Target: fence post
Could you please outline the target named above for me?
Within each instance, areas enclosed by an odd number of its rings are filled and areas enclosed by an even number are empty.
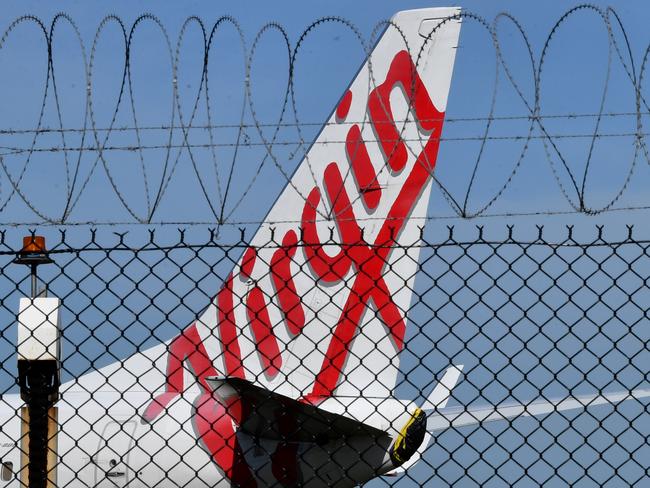
[[[18,342],[17,346],[18,372],[21,398],[27,405],[21,409],[21,485],[31,488],[53,488],[57,485],[56,474],[58,411],[54,405],[58,399],[60,382],[59,369],[60,348],[59,327],[59,299],[39,295],[37,288],[37,267],[42,264],[52,263],[45,248],[44,237],[33,235],[23,238],[23,247],[14,263],[30,266],[31,282],[31,298],[20,298],[18,322]]]

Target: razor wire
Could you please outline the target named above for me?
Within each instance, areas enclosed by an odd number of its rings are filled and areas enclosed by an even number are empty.
[[[378,23],[368,41],[353,23],[338,17],[325,17],[310,24],[293,43],[284,26],[269,22],[249,41],[235,19],[223,16],[212,24],[193,16],[184,21],[175,41],[161,21],[149,13],[136,19],[130,26],[114,15],[100,21],[91,43],[86,42],[73,18],[59,14],[49,24],[33,16],[20,17],[8,26],[0,39],[0,56],[16,55],[15,40],[20,29],[36,28],[44,53],[30,56],[34,68],[42,58],[42,93],[37,102],[35,127],[13,127],[5,121],[0,128],[0,164],[3,174],[0,183],[0,210],[5,224],[33,223],[55,225],[179,222],[160,209],[184,193],[196,193],[205,208],[200,216],[179,220],[184,223],[211,222],[220,227],[242,221],[238,212],[252,201],[263,174],[270,174],[288,186],[294,166],[305,158],[310,168],[308,148],[319,143],[312,134],[322,123],[306,119],[295,92],[301,85],[300,71],[310,39],[321,31],[334,28],[350,36],[361,60],[367,57],[376,38],[386,29],[398,28],[389,22]],[[526,184],[516,179],[524,167],[541,164],[530,153],[537,146],[566,208],[557,210],[591,215],[646,206],[635,194],[630,201],[624,200],[636,172],[638,180],[647,178],[639,169],[639,159],[649,161],[643,122],[650,110],[645,98],[644,85],[648,51],[636,61],[624,24],[614,10],[583,4],[567,11],[552,27],[539,52],[534,50],[525,28],[510,14],[499,14],[492,23],[470,12],[460,13],[460,19],[487,35],[494,54],[493,87],[485,90],[489,108],[486,116],[446,114],[445,124],[447,128],[470,124],[463,132],[439,137],[445,144],[478,142],[474,156],[467,156],[469,172],[463,188],[453,189],[437,175],[433,175],[439,194],[448,205],[446,217],[471,218],[514,213],[511,209],[494,207],[516,183],[520,189]],[[556,40],[571,22],[585,22],[595,19],[603,27],[607,45],[602,89],[597,89],[596,110],[590,112],[544,113],[545,82],[549,77],[549,61],[558,56]],[[161,123],[143,123],[138,86],[142,61],[138,56],[143,45],[167,59],[156,84],[168,90],[169,120]],[[225,31],[237,38],[241,75],[240,106],[232,105],[235,120],[219,122],[220,110],[212,82],[222,74],[213,67],[216,58],[231,47],[217,39]],[[603,203],[589,203],[589,195],[599,193],[591,179],[600,141],[621,139],[621,148],[632,153],[616,163],[616,173],[622,180]],[[255,77],[262,49],[271,43],[272,37],[278,38],[282,57],[276,60],[276,74],[286,73],[283,91],[275,94],[277,114],[269,121],[260,112],[270,111],[258,94],[261,84]],[[486,154],[491,144],[508,141],[521,147],[500,163],[511,168],[490,195],[477,197],[478,174],[495,156]],[[123,218],[75,218],[75,214],[105,179]],[[49,198],[35,199],[31,187],[39,177],[39,169],[45,164],[59,168],[64,187],[57,192],[62,212],[57,215]],[[500,34],[506,26],[515,30],[528,61],[532,86],[526,86],[515,74]],[[622,69],[625,78],[614,89],[628,93],[636,110],[609,110],[606,105],[612,91],[612,71]],[[61,92],[67,70],[75,63],[83,81],[76,106]],[[118,38],[110,57],[115,73],[108,88],[98,64],[106,60],[102,46]],[[511,91],[524,109],[523,113],[498,113],[504,87]],[[58,53],[64,27],[70,29],[79,55]],[[553,128],[553,121],[592,120],[591,128],[577,131]],[[586,141],[588,151],[584,158],[561,146],[565,141]],[[200,49],[193,57],[185,51],[190,35],[198,35]],[[626,128],[613,130],[604,128],[606,120],[623,120]],[[66,124],[74,107],[81,124]],[[518,123],[505,132],[495,127],[500,122]],[[411,53],[418,65],[427,62],[422,53]],[[142,32],[148,28],[157,33],[145,42]],[[369,90],[377,84],[370,64]],[[363,120],[342,122],[368,125],[366,113]],[[538,209],[531,213],[543,214],[550,209]],[[180,85],[193,80],[185,91]],[[132,176],[125,179],[125,166]]]

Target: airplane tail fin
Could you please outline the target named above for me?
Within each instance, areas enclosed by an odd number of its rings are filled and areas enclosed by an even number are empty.
[[[201,356],[209,356],[208,363],[189,353],[179,359],[192,362],[211,364],[204,374],[243,378],[293,398],[317,399],[345,395],[383,397],[393,394],[399,366],[398,355],[404,344],[407,313],[411,305],[414,278],[418,270],[419,242],[427,210],[460,29],[459,8],[429,8],[396,14],[301,162],[212,303],[169,349],[180,350],[188,343],[199,342]],[[198,381],[207,390],[203,376]]]

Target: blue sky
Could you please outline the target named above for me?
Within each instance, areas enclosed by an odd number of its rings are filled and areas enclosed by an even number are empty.
[[[88,265],[75,262],[54,283],[58,296],[69,296],[69,309],[89,330],[69,325],[66,341],[84,346],[68,361],[72,374],[89,366],[88,358],[106,352],[103,345],[87,339],[92,326],[97,337],[108,342],[123,324],[130,324],[150,295],[166,293],[159,309],[147,308],[125,335],[137,344],[148,333],[147,324],[162,324],[155,332],[165,340],[189,322],[219,286],[219,276],[228,272],[229,263],[220,263],[213,274],[197,283],[178,274],[172,261],[188,263],[183,271],[193,277],[205,272],[206,262],[217,262],[222,255],[214,249],[203,254],[204,262],[192,261],[192,253],[180,250],[156,270],[160,277],[143,285],[144,297],[121,275],[120,264],[127,267],[132,277],[145,275],[146,265],[116,256],[117,264],[101,261],[101,255],[85,255]],[[378,22],[389,18],[396,10],[439,5],[430,2],[348,1],[305,2],[209,2],[65,1],[53,3],[5,1],[0,30],[21,15],[34,14],[48,25],[59,11],[65,11],[77,24],[88,54],[98,25],[106,15],[117,14],[128,27],[144,12],[153,12],[168,31],[173,51],[184,19],[196,14],[210,26],[218,18],[229,13],[240,23],[249,50],[260,27],[275,20],[285,28],[292,48],[306,26],[321,16],[341,16],[350,20],[367,40]],[[220,237],[226,244],[239,239],[239,226],[251,229],[266,211],[282,187],[282,179],[269,164],[253,179],[263,152],[258,146],[244,147],[235,155],[232,146],[217,147],[225,169],[235,157],[236,169],[225,205],[216,195],[225,184],[227,171],[215,176],[210,165],[200,166],[198,179],[186,152],[180,152],[178,167],[152,221],[215,223],[222,210],[229,220]],[[614,52],[609,80],[605,76],[609,50],[603,22],[589,10],[566,22],[549,47],[541,83],[542,115],[598,113],[605,81],[609,86],[602,110],[619,113],[635,111],[634,89]],[[314,136],[363,60],[363,51],[348,29],[327,24],[312,35],[302,49],[296,69],[296,100],[306,140]],[[604,223],[611,237],[625,239],[624,224],[637,224],[637,236],[647,236],[647,212],[619,212],[593,216],[576,215],[500,217],[459,220],[440,194],[434,194],[429,211],[433,217],[424,235],[434,243],[444,240],[447,225],[457,225],[457,239],[474,238],[477,224],[485,225],[487,237],[503,238],[505,224],[516,224],[521,239],[530,240],[535,225],[546,224],[549,240],[562,240],[567,223],[580,226],[582,241],[595,235],[594,225]],[[22,24],[0,52],[5,74],[0,79],[1,129],[31,129],[38,117],[44,80],[44,44],[34,24]],[[555,180],[542,139],[532,139],[513,181],[487,212],[491,214],[570,210],[577,197],[555,152],[551,156],[558,174]],[[169,124],[172,103],[169,89],[172,76],[163,36],[153,23],[147,20],[135,35],[132,57],[133,91],[140,126]],[[481,26],[470,20],[464,25],[447,115],[451,118],[485,117],[489,111],[494,79],[494,50]],[[114,232],[128,231],[132,246],[145,243],[149,226],[138,227],[101,170],[91,170],[96,158],[87,153],[79,166],[79,182],[91,175],[70,216],[70,221],[126,222],[99,230],[100,243],[116,243]],[[167,155],[159,148],[143,152],[111,151],[108,163],[117,188],[135,216],[146,216]],[[287,52],[278,31],[270,30],[259,45],[251,76],[256,115],[263,123],[277,120],[287,78]],[[220,32],[211,70],[215,122],[234,125],[240,122],[243,79],[241,47],[232,30]],[[633,136],[598,138],[592,151],[586,203],[596,209],[607,204],[623,185],[634,158]],[[71,28],[62,21],[53,47],[63,126],[83,126],[86,88],[79,45]],[[20,186],[40,211],[56,220],[65,208],[64,190],[75,167],[74,152],[66,165],[62,153],[36,152]],[[461,205],[481,142],[452,140],[482,133],[485,122],[448,122],[436,174]],[[491,22],[495,15],[506,10],[520,21],[530,40],[536,65],[552,25],[573,4],[568,2],[472,1],[461,5]],[[119,91],[124,49],[115,23],[109,23],[98,45],[91,87],[97,127],[107,127]],[[481,209],[501,188],[515,166],[525,143],[521,140],[495,140],[486,145],[467,207],[468,214]],[[615,7],[627,29],[637,73],[650,38],[646,33],[650,5],[639,0],[596,4]],[[196,92],[202,53],[196,24],[191,24],[182,47],[178,78],[183,111],[191,105]],[[511,25],[504,25],[502,50],[525,100],[532,100],[534,84],[525,47]],[[554,142],[578,180],[590,155],[590,138],[554,138]],[[650,174],[647,161],[641,156],[635,161],[634,174],[617,206],[650,204],[646,189]],[[528,116],[526,105],[500,72],[495,113],[499,116]],[[457,360],[470,361],[488,350],[483,342],[466,351],[455,346],[428,356],[418,379],[441,369],[452,352]],[[589,134],[594,131],[594,117],[550,120],[544,125],[552,135]],[[14,196],[0,212],[0,223],[28,222],[33,229],[42,219]],[[448,335],[445,327],[422,320],[432,340],[413,344],[413,351],[425,355]],[[599,132],[611,134],[635,132],[635,117],[619,116],[603,120]],[[494,121],[492,135],[526,135],[528,120]],[[446,456],[444,449],[462,444],[458,433],[451,432],[426,457],[434,467]],[[460,449],[469,465],[477,454],[472,446],[499,445],[484,432]],[[547,463],[563,466],[564,452],[552,452],[532,469],[542,479],[553,470]],[[277,148],[288,172],[299,162],[297,143]],[[31,134],[1,134],[0,146],[30,146]],[[168,133],[151,129],[140,136],[144,145],[166,145]],[[44,126],[57,127],[55,101],[50,94],[45,107]],[[4,157],[14,178],[23,170],[25,154]],[[462,475],[462,467],[449,462],[435,475],[447,480]],[[117,116],[116,127],[133,125],[128,98]],[[122,147],[135,144],[133,131],[112,135],[111,144]],[[80,245],[88,242],[87,228],[69,229],[67,239]],[[16,246],[27,227],[6,227],[9,246]],[[10,289],[2,313],[9,321],[19,292]],[[175,242],[178,224],[157,229],[160,240]],[[61,146],[59,134],[39,137],[36,147]],[[503,445],[520,442],[518,429],[510,429],[498,438]],[[215,135],[220,141],[233,142],[238,131],[223,127]],[[0,201],[3,205],[11,190],[5,174],[0,177]],[[559,437],[564,427],[563,419],[554,419],[544,427]],[[39,226],[52,245],[60,239],[56,227]],[[198,226],[189,234],[195,243],[206,240],[205,226]],[[494,377],[477,367],[471,380],[479,384]],[[582,417],[575,428],[589,433],[595,418]],[[110,352],[122,358],[132,345],[123,340]],[[478,481],[490,475],[488,467],[479,463],[473,473]],[[565,479],[576,479],[581,467],[569,462]],[[415,474],[420,483],[433,475],[423,464]],[[11,332],[6,332],[6,361],[12,365]],[[210,150],[200,147],[195,154],[198,161],[210,161]],[[466,322],[454,330],[461,338],[474,330]],[[608,342],[601,336],[592,347],[604,355]],[[461,398],[474,399],[468,382],[458,390]],[[13,267],[5,272],[13,279],[24,277],[24,270]],[[281,133],[287,141],[296,142],[297,134],[289,128]],[[81,145],[80,134],[69,134],[68,146]],[[462,275],[471,275],[471,262],[455,269]],[[445,299],[434,291],[427,299],[434,305]],[[444,269],[444,263],[429,262],[427,270]],[[534,421],[520,424],[521,431],[535,429]],[[503,473],[519,473],[513,460]],[[544,379],[542,364],[530,377]],[[99,276],[84,280],[93,264]],[[196,135],[195,144],[207,143],[205,133]],[[149,202],[146,195],[142,166],[146,167]],[[595,474],[610,472],[602,463],[595,468]],[[181,307],[169,289],[185,297]],[[499,398],[498,384],[485,394]],[[252,130],[245,135],[254,143],[260,139]],[[528,456],[522,449],[514,458],[520,462]],[[53,268],[43,274],[53,278],[59,271]],[[485,334],[501,334],[497,324]],[[248,108],[243,120],[250,125],[252,117]],[[198,181],[204,182],[208,198],[204,197]],[[537,393],[529,384],[523,396]],[[164,279],[176,281],[164,291]],[[197,120],[204,120],[206,114],[199,108]],[[481,484],[467,479],[460,486]],[[458,299],[468,307],[472,297]],[[567,190],[566,198],[558,186],[558,180]],[[113,360],[104,354],[99,364]],[[417,286],[429,288],[426,278]],[[173,319],[163,324],[165,312]],[[80,282],[85,294],[75,291]],[[111,281],[107,289],[99,280]],[[100,308],[93,311],[91,298]]]

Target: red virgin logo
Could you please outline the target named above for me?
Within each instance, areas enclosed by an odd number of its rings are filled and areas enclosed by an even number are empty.
[[[218,337],[221,341],[221,351],[207,351],[194,324],[172,341],[167,359],[165,392],[151,401],[143,415],[143,420],[151,422],[185,389],[183,378],[184,362],[193,372],[202,392],[194,403],[195,414],[201,421],[194,422],[197,436],[229,478],[236,475],[248,477],[247,471],[236,467],[238,459],[243,459],[235,440],[232,424],[221,419],[226,413],[211,397],[205,378],[219,374],[210,358],[222,355],[225,369],[222,375],[246,377],[234,314],[235,298],[245,304],[248,321],[264,373],[270,380],[278,375],[283,366],[282,350],[268,311],[271,296],[281,311],[284,323],[291,337],[299,336],[306,325],[302,297],[311,290],[298,290],[292,272],[292,264],[300,250],[315,283],[339,283],[352,269],[354,278],[348,280],[347,297],[329,342],[320,369],[316,372],[312,392],[305,397],[305,401],[315,401],[332,395],[340,381],[343,368],[364,312],[372,301],[398,352],[403,348],[406,327],[404,313],[394,302],[394,293],[384,279],[387,264],[406,222],[432,175],[437,155],[444,114],[436,109],[407,51],[401,51],[392,60],[385,80],[369,94],[367,108],[373,129],[378,139],[388,174],[400,174],[407,167],[408,151],[393,114],[389,95],[396,88],[400,88],[421,131],[426,133],[426,142],[392,204],[387,204],[387,215],[372,243],[367,242],[345,186],[339,162],[331,162],[324,170],[322,182],[341,241],[337,255],[328,255],[316,229],[317,212],[322,196],[318,185],[311,189],[302,208],[300,228],[287,230],[268,264],[259,259],[257,250],[251,247],[244,253],[238,271],[239,278],[248,279],[257,266],[268,266],[274,290],[265,292],[255,283],[244,297],[235,297],[232,273],[216,297]],[[352,124],[347,133],[345,144],[347,164],[351,169],[360,198],[368,209],[375,210],[387,196],[382,191],[359,125]],[[343,98],[336,114],[340,122],[347,117],[353,96],[349,91]]]

